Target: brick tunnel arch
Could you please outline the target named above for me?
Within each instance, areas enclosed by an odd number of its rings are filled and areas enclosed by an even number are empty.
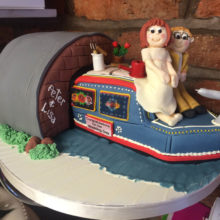
[[[47,33],[37,33],[25,35],[15,39],[6,46],[0,57],[0,123],[4,123],[9,125],[18,130],[21,130],[35,136],[44,137],[48,136],[53,137],[59,133],[69,128],[70,115],[69,112],[69,85],[73,75],[85,67],[91,66],[92,62],[90,44],[90,42],[94,42],[109,53],[105,58],[105,62],[109,63],[111,60],[112,49],[111,45],[112,41],[107,36],[96,33],[60,32],[49,32]],[[1,94],[8,94],[6,96]]]

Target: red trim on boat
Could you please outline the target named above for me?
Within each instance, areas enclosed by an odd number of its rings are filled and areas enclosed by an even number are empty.
[[[135,91],[136,91],[136,88],[133,82],[131,82],[125,79],[113,78],[101,76],[86,76],[85,75],[78,77],[75,81],[75,85],[77,85],[79,83],[89,83],[102,84],[118,86],[121,86],[129,88]]]

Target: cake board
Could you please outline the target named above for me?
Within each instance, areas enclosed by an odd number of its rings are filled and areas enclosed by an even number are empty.
[[[0,167],[4,175],[13,186],[24,195],[40,205],[71,215],[94,219],[138,219],[157,216],[177,211],[193,204],[201,200],[210,194],[220,183],[220,176],[218,176],[203,187],[189,193],[176,191],[173,187],[164,187],[159,184],[145,181],[135,181],[121,175],[112,174],[107,172],[105,168],[100,169],[100,165],[90,162],[88,158],[76,156],[70,156],[64,153],[52,160],[32,161],[26,153],[18,154],[16,148],[5,144],[1,140],[0,145]]]

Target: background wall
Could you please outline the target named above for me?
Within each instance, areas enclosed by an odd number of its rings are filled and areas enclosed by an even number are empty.
[[[0,19],[0,50],[10,40],[22,34],[39,31],[51,31],[55,30],[76,31],[91,31],[102,32],[121,43],[129,42],[132,46],[126,56],[127,60],[136,59],[141,59],[140,55],[139,32],[142,25],[149,19],[155,17],[159,17],[167,21],[170,26],[184,26],[190,29],[194,36],[195,40],[189,49],[190,57],[190,66],[186,85],[188,89],[197,100],[216,113],[220,113],[220,101],[204,98],[196,94],[194,89],[203,87],[213,89],[220,90],[220,0],[65,0],[61,1],[57,0],[46,0],[46,4],[48,8],[58,8],[58,18],[54,19]]]

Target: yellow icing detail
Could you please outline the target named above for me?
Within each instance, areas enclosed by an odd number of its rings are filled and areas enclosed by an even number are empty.
[[[173,132],[175,131],[170,132],[166,130],[152,126],[150,127],[153,128],[153,129],[158,131],[162,131],[163,133],[175,135],[173,134],[177,135],[175,134],[182,134],[182,135],[190,133],[202,133],[207,132],[205,133],[212,132],[219,132],[220,130],[220,129],[214,128],[216,129],[208,129],[208,130],[206,129],[202,130],[204,129],[198,130],[200,129],[196,130],[195,129],[193,130],[179,131],[177,131]]]
[[[99,119],[103,121],[110,122],[108,123],[112,123],[114,122],[106,119],[100,118],[102,117],[95,116],[91,114],[87,114],[88,116]]]
[[[127,110],[127,117],[128,118],[124,119],[117,117],[104,114],[100,112],[100,95],[99,98],[99,114],[104,115],[104,116],[120,120],[124,121],[128,121],[129,119],[129,114],[130,98],[130,94],[125,93],[121,93],[108,91],[100,90],[100,94],[103,93],[109,94],[113,94],[121,96],[126,96],[128,97]]]
[[[80,86],[73,85],[75,86],[71,87],[73,88],[89,91],[93,91],[94,93],[94,109],[91,110],[83,107],[75,106],[74,104],[74,108],[77,108],[86,110],[94,112],[96,111],[96,89],[88,88]]]

